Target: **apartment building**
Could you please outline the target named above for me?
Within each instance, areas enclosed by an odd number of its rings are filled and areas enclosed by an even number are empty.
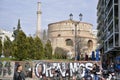
[[[108,63],[113,62],[115,57],[120,55],[120,19],[119,21],[120,17],[120,0],[100,0],[98,1],[97,10],[97,25],[98,23],[97,28],[98,32],[97,34],[99,46],[99,48],[101,52],[101,54],[102,60],[106,61]]]

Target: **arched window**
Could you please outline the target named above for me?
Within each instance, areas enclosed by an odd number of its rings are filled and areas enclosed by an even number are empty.
[[[66,45],[69,46],[73,46],[73,41],[70,39],[66,39]]]
[[[94,41],[90,40],[88,42],[88,48],[92,49],[93,47],[93,42]]]

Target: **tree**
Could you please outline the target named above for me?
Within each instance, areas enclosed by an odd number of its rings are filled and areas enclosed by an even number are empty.
[[[38,60],[44,58],[44,50],[43,45],[40,39],[41,38],[35,37],[34,39],[31,37],[27,37],[23,31],[21,30],[20,19],[18,21],[17,29],[14,29],[14,35],[13,35],[15,39],[14,40],[12,43],[12,47],[13,57],[16,58],[16,59],[22,61],[20,60],[30,59],[34,59]]]
[[[21,30],[20,29],[17,33],[17,34],[16,38],[13,43],[14,49],[13,47],[14,51],[13,49],[14,53],[14,57],[21,61],[21,60],[26,59],[27,59],[28,54],[27,53],[26,49],[27,49],[26,41],[26,37],[25,33]]]
[[[39,37],[35,37],[34,41],[35,53],[35,59],[38,60],[44,58],[44,50],[43,45]]]
[[[52,48],[50,40],[48,40],[45,46],[45,57],[48,59],[52,59]]]
[[[13,30],[14,28],[13,37],[15,38],[16,40],[16,38],[18,34],[18,33],[21,29],[20,19],[18,19],[18,23],[16,31],[14,26]]]
[[[64,48],[56,47],[55,52],[54,54],[55,58],[60,59],[66,59],[67,57],[67,55],[68,51],[63,49]]]
[[[27,39],[25,38],[27,38],[25,34],[21,29],[20,19],[19,18],[18,23],[16,31],[15,29],[13,35],[15,39],[14,40],[12,44],[12,51],[13,49],[12,53],[13,51],[13,56],[17,59],[21,61],[21,60],[26,59],[28,58],[27,47]]]
[[[18,19],[18,23],[17,28],[19,31],[21,28],[20,19]]]
[[[2,54],[2,42],[0,38],[0,57]]]
[[[43,32],[43,40],[46,40],[47,38],[47,34],[45,29]]]
[[[27,37],[27,43],[26,41],[27,47],[27,51],[29,60],[30,59],[34,59],[35,57],[35,50],[34,39],[30,36],[31,37]]]
[[[6,36],[6,38],[4,42],[4,56],[7,57],[12,56],[12,43],[10,39]]]

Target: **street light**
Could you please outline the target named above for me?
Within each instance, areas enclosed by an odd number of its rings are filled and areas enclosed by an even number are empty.
[[[75,43],[74,47],[75,49],[75,60],[80,60],[77,58],[80,58],[80,53],[77,53],[77,44],[78,46],[79,47],[77,39],[77,32],[80,32],[80,30],[77,31],[77,27],[82,20],[82,16],[83,16],[80,12],[79,17],[79,22],[74,22],[75,28],[75,41],[74,39]],[[73,18],[73,14],[72,13],[68,16],[70,16],[70,20],[74,19]],[[73,30],[72,29],[72,31],[73,31]]]
[[[70,20],[74,19],[73,18],[73,14],[72,13],[68,16],[70,16]]]
[[[80,21],[82,21],[82,16],[83,16],[80,12],[79,17]]]

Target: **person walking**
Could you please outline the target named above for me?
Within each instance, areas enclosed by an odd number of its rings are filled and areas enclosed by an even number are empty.
[[[22,70],[22,66],[20,65],[18,65],[14,74],[13,80],[25,80],[25,75]]]

